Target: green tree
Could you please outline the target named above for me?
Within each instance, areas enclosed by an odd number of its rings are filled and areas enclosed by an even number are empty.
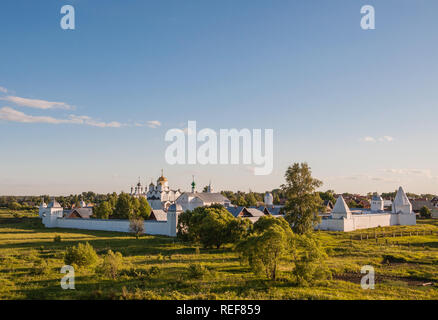
[[[359,207],[358,203],[354,200],[353,199],[349,201],[348,204],[349,208],[357,208]]]
[[[291,254],[294,248],[294,235],[288,223],[283,218],[263,217],[254,225],[254,234],[236,244],[236,250],[239,254],[241,261],[248,264],[255,274],[264,273],[268,279],[276,280],[279,266],[282,259]],[[256,226],[259,221],[261,222]]]
[[[111,206],[111,208],[115,208],[117,201],[118,198],[117,193],[114,192],[108,196],[108,200]]]
[[[111,206],[109,202],[107,201],[103,201],[93,208],[93,217],[97,218],[98,219],[107,219],[112,215],[113,211]]]
[[[116,279],[119,274],[121,268],[123,264],[123,257],[121,253],[119,252],[114,252],[110,250],[109,249],[107,253],[103,258],[103,260],[101,265],[99,266],[98,271],[108,277],[113,278],[111,279]]]
[[[310,233],[296,237],[296,248],[293,252],[295,267],[292,271],[292,273],[298,285],[309,285],[318,280],[326,279],[331,277],[331,273],[325,262],[327,259],[327,255],[316,237]]]
[[[112,218],[123,219],[128,219],[133,215],[134,209],[132,204],[131,197],[130,195],[122,192],[119,196],[116,203],[115,209],[113,213]]]
[[[238,195],[236,199],[236,205],[239,206],[248,206],[248,205],[243,195]]]
[[[12,210],[20,210],[22,207],[18,202],[14,201],[12,203],[11,201],[8,205],[8,208]]]
[[[286,183],[281,186],[286,196],[286,203],[283,211],[285,215],[285,219],[291,224],[292,229],[295,233],[302,234],[311,232],[316,224],[321,220],[318,214],[322,208],[322,201],[317,192],[316,189],[322,185],[322,181],[312,178],[311,171],[307,163],[295,163],[288,168],[285,175]]]
[[[331,201],[334,205],[336,201],[336,199],[333,190],[328,190],[325,192],[319,192],[319,194],[320,198],[324,201]]]
[[[223,206],[218,205],[214,205],[209,207],[200,207],[196,208],[192,211],[188,210],[180,215],[178,219],[178,237],[184,241],[188,241],[200,243],[205,247],[213,247],[220,248],[223,244],[235,242],[247,234],[250,226],[248,221],[234,218]]]
[[[138,217],[140,217],[146,220],[147,219],[148,219],[151,213],[151,208],[146,198],[144,197],[140,197],[139,201],[140,205],[139,206]]]
[[[87,267],[95,265],[99,261],[99,257],[93,247],[87,242],[84,244],[79,242],[77,246],[67,248],[64,257],[64,262],[68,265],[76,265],[79,267]]]
[[[257,201],[256,198],[252,192],[251,192],[245,195],[245,197],[246,205],[249,206],[255,206],[257,205]]]
[[[428,207],[424,206],[420,209],[420,216],[423,218],[427,219],[431,218],[431,211]]]
[[[275,193],[273,196],[273,204],[276,205],[280,205],[281,202],[280,197],[278,193]]]
[[[140,215],[140,202],[139,198],[133,197],[132,196],[130,197],[131,201],[131,210],[129,214],[129,219],[137,217]]]

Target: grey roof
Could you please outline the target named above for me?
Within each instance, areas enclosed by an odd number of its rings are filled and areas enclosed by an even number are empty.
[[[274,206],[272,207],[267,207],[263,210],[269,214],[274,215],[279,215],[282,213],[280,212],[283,206]]]
[[[167,221],[167,213],[163,210],[152,210],[150,215],[149,220],[163,221]]]
[[[244,208],[245,216],[248,215],[250,215],[252,217],[258,217],[266,215],[263,213],[265,212],[258,210],[260,209],[252,208]]]
[[[75,212],[82,218],[86,219],[90,218],[90,217],[92,214],[93,213],[91,208],[77,208],[72,210],[67,214],[69,215]]]
[[[229,202],[229,200],[220,193],[208,193],[204,192],[202,193],[188,193],[188,195],[193,197],[197,197],[206,203],[218,203]]]
[[[242,206],[238,206],[236,207],[226,207],[226,208],[234,217],[238,217],[239,214],[243,211],[244,207]]]
[[[412,200],[412,209],[413,211],[417,211],[421,210],[422,207],[425,206],[431,210],[435,208],[432,202],[427,200]]]

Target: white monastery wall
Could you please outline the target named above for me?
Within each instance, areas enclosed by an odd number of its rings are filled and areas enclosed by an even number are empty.
[[[359,229],[364,229],[388,226],[399,225],[416,225],[416,218],[415,214],[391,214],[372,214],[356,215],[352,215],[350,219],[323,219],[316,229],[332,231],[351,231]]]
[[[74,229],[97,230],[105,231],[126,232],[130,232],[130,224],[129,220],[103,219],[87,219],[63,218],[55,217],[55,219],[43,219],[43,222],[46,227],[53,228],[69,228]],[[144,226],[145,234],[156,235],[176,236],[176,223],[177,219],[170,219],[170,221],[145,221]]]

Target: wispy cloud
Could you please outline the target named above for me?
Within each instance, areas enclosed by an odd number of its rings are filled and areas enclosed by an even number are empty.
[[[124,125],[116,121],[110,122],[103,122],[97,121],[88,116],[84,116],[70,115],[65,119],[56,118],[49,116],[35,116],[26,114],[22,112],[9,107],[4,107],[0,109],[0,120],[22,123],[37,123],[60,124],[72,124],[85,125],[104,128],[105,127],[119,128]]]
[[[376,142],[376,139],[372,137],[368,136],[367,136],[363,138],[362,141],[367,142]]]
[[[5,97],[1,97],[0,100],[2,100],[10,102],[16,104],[17,106],[33,108],[40,109],[67,109],[65,110],[73,109],[73,107],[66,103],[62,102],[54,102],[43,100],[35,99],[31,99],[14,96],[7,96]]]
[[[153,120],[151,121],[147,121],[147,126],[151,128],[156,128],[161,126],[161,122],[157,120]]]
[[[377,137],[367,136],[359,140],[361,141],[370,143],[381,142],[393,142],[394,140],[394,138],[390,136]]]
[[[378,141],[385,142],[390,142],[394,141],[394,138],[390,136],[385,136],[378,138]]]
[[[383,169],[384,172],[387,173],[395,175],[415,175],[429,177],[429,178],[432,177],[432,171],[429,169],[405,169],[407,168],[397,169],[392,168],[388,169]]]
[[[0,86],[0,92],[2,93],[6,93],[9,91],[5,88]]]

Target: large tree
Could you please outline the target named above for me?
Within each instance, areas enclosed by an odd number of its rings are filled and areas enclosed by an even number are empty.
[[[103,201],[93,208],[93,217],[99,219],[107,219],[112,215],[113,211],[109,202],[107,201]]]
[[[316,189],[322,185],[322,181],[319,180],[312,177],[310,168],[307,163],[295,163],[288,168],[285,174],[286,183],[281,187],[286,197],[286,202],[283,211],[285,218],[290,224],[294,232],[300,234],[304,234],[312,231],[314,227],[320,220],[319,213],[322,208],[322,201]]]
[[[133,207],[132,200],[130,195],[122,192],[119,196],[116,203],[115,209],[113,213],[112,218],[123,219],[129,219],[129,217],[133,216],[134,209]]]
[[[238,220],[221,205],[213,205],[209,207],[200,207],[196,208],[192,211],[188,210],[180,215],[178,219],[178,237],[184,241],[188,241],[201,243],[205,247],[213,247],[220,248],[223,244],[235,242],[248,234],[251,228],[250,220],[238,218]]]
[[[278,270],[281,260],[288,256],[291,256],[294,246],[295,237],[288,223],[282,218],[276,218],[269,216],[263,216],[254,225],[253,234],[247,238],[239,242],[236,246],[236,250],[239,254],[241,261],[247,263],[255,274],[265,274],[268,279],[275,280],[277,277]]]
[[[151,208],[146,198],[144,197],[140,197],[139,202],[139,206],[137,216],[143,219],[148,219],[151,213]]]

